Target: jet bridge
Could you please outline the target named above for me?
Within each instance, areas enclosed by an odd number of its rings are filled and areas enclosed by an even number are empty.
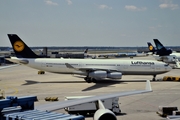
[[[0,120],[36,120],[34,119],[41,120],[83,120],[85,119],[84,116],[80,115],[73,115],[61,113],[50,112],[46,111],[35,110],[34,107],[34,102],[37,101],[37,97],[35,96],[16,97],[12,96],[9,96],[5,98],[7,99],[0,100]]]

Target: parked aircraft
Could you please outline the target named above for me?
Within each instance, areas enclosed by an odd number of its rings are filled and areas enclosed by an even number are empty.
[[[89,48],[85,49],[84,54],[84,59],[91,58],[92,59],[96,59],[96,55],[94,54],[88,54],[88,49]]]
[[[164,47],[158,39],[153,39],[156,46],[156,48],[149,42],[147,42],[149,50],[151,51],[149,52],[152,52],[157,55],[162,56],[166,56],[171,54],[172,52],[172,51],[169,47],[168,49]]]
[[[144,53],[130,52],[128,53],[110,53],[100,54],[99,53],[98,58],[118,58],[131,57],[129,58],[138,57],[148,56]]]
[[[149,51],[153,53],[154,54],[156,54],[156,50],[157,51],[153,45],[149,42],[147,42]]]
[[[97,102],[97,110],[94,115],[94,120],[117,120],[116,116],[113,112],[108,109],[105,108],[102,101],[110,98],[119,97],[127,96],[132,95],[145,93],[149,92],[153,92],[152,91],[151,85],[149,80],[147,80],[146,85],[146,89],[144,90],[140,90],[130,91],[114,93],[102,95],[95,96],[83,98],[72,100],[70,100],[58,102],[42,105],[36,107],[35,109],[40,110],[54,111],[65,108],[71,106],[77,105],[90,102]]]
[[[168,63],[175,63],[175,59],[179,59],[180,61],[180,53],[171,52],[173,51],[169,48],[164,47],[162,43],[157,39],[153,39],[156,46],[156,50],[154,47],[150,42],[147,42],[148,46],[150,52],[153,52],[154,55],[152,56],[154,56],[156,60],[161,61]]]
[[[11,57],[10,61],[17,63],[23,64],[25,65],[36,69],[45,71],[50,72],[64,74],[77,74],[87,76],[83,79],[87,82],[94,82],[98,79],[108,78],[113,79],[121,79],[123,74],[124,75],[151,75],[153,76],[153,80],[155,80],[156,75],[160,74],[165,73],[171,70],[171,68],[168,64],[161,62],[153,60],[132,60],[106,59],[67,59],[47,58],[40,58],[15,34],[8,34],[11,43],[13,48],[16,55],[16,57]]]
[[[177,64],[172,67],[175,69],[180,69],[180,63],[178,59],[175,59],[175,64]]]
[[[154,43],[155,43],[157,49],[157,53],[155,54],[162,56],[170,55],[172,52],[173,51],[169,48],[165,48],[158,39],[154,39]]]

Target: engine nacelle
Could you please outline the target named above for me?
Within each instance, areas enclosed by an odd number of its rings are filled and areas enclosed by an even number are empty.
[[[122,73],[118,72],[112,72],[107,74],[107,78],[120,79],[122,78]]]
[[[106,78],[107,76],[107,72],[105,71],[94,71],[89,73],[89,77],[96,78]]]
[[[95,112],[94,116],[94,120],[117,120],[116,116],[113,112],[108,109],[99,109]]]

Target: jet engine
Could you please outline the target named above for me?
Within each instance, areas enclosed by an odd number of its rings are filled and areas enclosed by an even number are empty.
[[[107,74],[107,78],[120,79],[122,78],[122,73],[118,72],[111,72]]]
[[[97,101],[97,106],[98,110],[95,112],[94,116],[94,120],[117,120],[116,116],[113,112],[108,109],[104,108],[106,107],[104,106],[102,101],[100,100]]]
[[[105,71],[94,71],[89,73],[89,77],[96,78],[107,78],[120,79],[122,78],[122,73],[118,72],[112,72],[108,73]]]
[[[89,73],[89,77],[96,78],[106,78],[107,76],[107,72],[105,71],[94,71]]]
[[[94,120],[117,120],[116,116],[113,112],[108,109],[99,109],[95,112],[94,116]]]

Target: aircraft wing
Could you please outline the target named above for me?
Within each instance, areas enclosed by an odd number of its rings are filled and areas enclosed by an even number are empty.
[[[0,67],[0,70],[12,67],[18,66],[18,64],[14,64],[16,65],[11,65]]]
[[[96,96],[83,98],[73,100],[69,100],[60,102],[56,102],[44,105],[37,106],[35,109],[40,110],[57,111],[55,110],[63,109],[63,108],[71,106],[80,104],[85,103],[101,100],[103,100],[116,97],[120,97],[132,95],[145,93],[152,92],[152,88],[151,87],[150,82],[151,81],[147,80],[146,85],[146,89],[144,90],[137,90],[133,91],[121,92],[108,94]]]
[[[116,69],[109,69],[97,68],[93,67],[95,68],[90,67],[92,68],[84,67],[86,68],[76,68],[69,64],[70,63],[65,63],[66,67],[72,69],[81,71],[85,72],[92,71],[100,70],[105,71],[109,71],[114,72],[112,71],[117,72],[121,72]]]
[[[24,59],[20,59],[16,57],[10,57],[12,58],[7,58],[5,59],[11,62],[21,64],[28,64],[30,62],[28,60]]]

